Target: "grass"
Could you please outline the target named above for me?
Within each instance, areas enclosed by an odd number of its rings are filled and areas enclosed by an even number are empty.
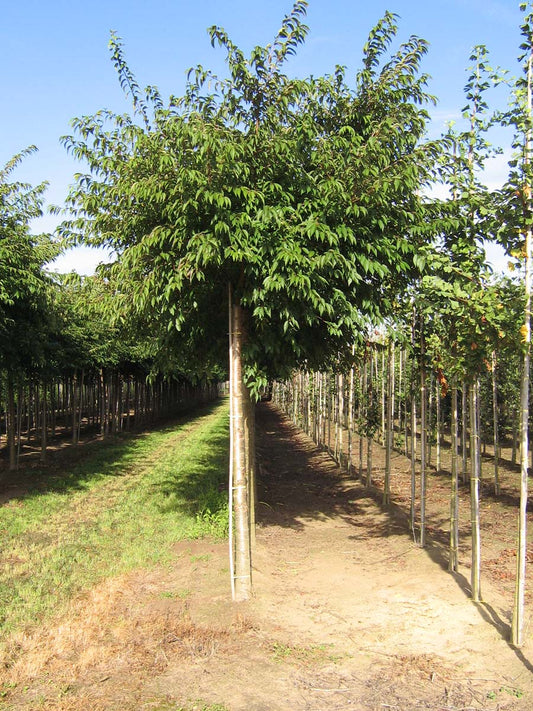
[[[304,664],[324,664],[328,662],[336,662],[340,660],[341,656],[334,654],[333,644],[324,644],[301,646],[303,645],[291,645],[275,642],[272,646],[272,650],[273,656],[276,661],[288,660]]]
[[[171,561],[172,544],[180,540],[197,538],[207,534],[222,537],[227,533],[227,495],[224,489],[227,476],[228,442],[228,419],[226,403],[216,403],[187,420],[180,420],[172,427],[135,437],[126,437],[116,443],[89,449],[86,459],[73,464],[70,471],[55,475],[43,489],[42,479],[39,487],[20,498],[11,500],[0,509],[0,545],[2,552],[0,568],[0,630],[5,634],[22,628],[61,610],[71,598],[105,578],[133,569]]]

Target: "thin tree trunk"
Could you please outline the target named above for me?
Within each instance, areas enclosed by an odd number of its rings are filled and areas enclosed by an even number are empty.
[[[373,363],[372,344],[369,344],[369,365],[367,377],[367,396],[368,400],[367,415],[367,441],[366,470],[367,472],[365,485],[368,489],[372,484],[372,464],[373,429],[374,425],[373,418],[374,414],[373,409]]]
[[[416,378],[415,359],[413,355],[413,365],[411,377],[411,422],[410,426],[411,434],[410,438],[411,444],[410,455],[411,467],[411,485],[410,508],[410,522],[413,538],[416,544],[417,539],[415,526],[416,510],[416,459],[417,455],[416,438],[417,421],[416,408]],[[414,335],[414,326],[413,333]]]
[[[449,571],[454,572],[458,571],[458,550],[459,532],[458,509],[459,502],[458,491],[458,395],[456,378],[455,377],[452,384],[451,397],[452,402],[451,407],[451,487],[450,512],[450,532],[449,555],[449,563],[448,567]]]
[[[367,407],[367,364],[366,353],[363,366],[363,373],[361,379],[361,394],[359,404],[359,465],[359,470],[358,477],[362,482],[363,474],[364,452],[364,440],[363,436],[364,432],[364,422],[367,415],[368,408]]]
[[[83,393],[84,383],[84,369],[81,369],[80,377],[79,390],[79,400],[78,398],[79,406],[79,412],[77,425],[77,429],[76,442],[78,443],[80,439],[81,433],[82,416],[84,403]]]
[[[383,505],[386,506],[390,504],[390,488],[391,466],[391,459],[393,439],[393,388],[394,368],[393,353],[391,341],[389,341],[388,348],[387,388],[386,407],[386,425],[385,429],[386,435],[385,441],[386,453],[383,499]]]
[[[462,416],[461,439],[462,461],[462,479],[464,485],[467,481],[467,460],[468,456],[467,441],[467,387],[464,380],[462,383]]]
[[[436,446],[435,450],[436,462],[436,473],[439,474],[441,466],[441,399],[440,384],[436,378],[435,396],[436,410]]]
[[[241,306],[232,299],[230,307],[232,315],[230,341],[232,370],[230,376],[230,384],[232,395],[232,451],[231,455],[233,462],[233,502],[235,538],[234,599],[239,602],[250,598],[252,590],[249,501],[249,473],[247,469],[246,440],[246,405],[249,395],[244,379],[242,356],[245,339],[245,327],[244,312]]]
[[[480,578],[481,552],[480,533],[479,490],[479,437],[477,412],[478,390],[478,383],[476,378],[471,385],[470,390],[470,408],[471,450],[471,527],[472,549],[471,581],[472,595],[473,601],[477,602],[481,601]]]
[[[344,411],[344,375],[339,372],[338,379],[338,438],[338,460],[339,466],[342,470],[343,464],[343,449],[344,441],[343,443]]]
[[[495,495],[500,496],[499,466],[500,449],[499,440],[499,429],[498,406],[497,370],[497,356],[496,351],[493,351],[492,356],[492,382],[493,404],[493,435],[494,457],[494,481]]]
[[[79,397],[79,385],[77,371],[74,371],[71,387],[72,396],[71,401],[72,423],[72,441],[74,444],[78,444],[78,420],[80,416],[78,411]]]
[[[350,370],[348,405],[348,465],[347,463],[348,473],[351,475],[353,467],[352,456],[353,439],[354,419],[354,368],[353,361]],[[352,346],[352,359],[355,351],[355,346]]]
[[[433,449],[432,445],[433,433],[433,405],[434,399],[433,376],[434,375],[430,374],[429,383],[429,387],[426,386],[428,398],[428,406],[426,428],[427,433],[426,440],[426,462],[427,466],[431,466]]]
[[[17,396],[16,419],[16,457],[17,467],[20,460],[20,456],[22,443],[21,431],[22,429],[22,405],[24,401],[23,387],[21,382],[18,387]]]
[[[420,539],[419,543],[422,548],[425,547],[426,523],[426,463],[427,441],[427,414],[426,410],[427,404],[426,379],[425,351],[424,325],[421,321],[421,352],[420,375],[420,395],[421,409],[420,407],[421,427],[420,468]]]
[[[383,447],[386,447],[387,435],[387,427],[386,423],[387,411],[386,399],[387,387],[386,379],[385,350],[382,350],[381,365],[381,442]],[[376,372],[377,374],[377,367]]]
[[[7,380],[7,412],[8,416],[7,423],[7,437],[9,456],[9,470],[13,471],[17,469],[17,461],[15,439],[15,425],[16,421],[14,387],[13,380],[11,373],[8,373]]]
[[[46,383],[43,383],[43,390],[41,402],[41,448],[40,459],[42,463],[46,460],[47,440],[47,388]]]
[[[527,510],[528,488],[529,414],[529,390],[530,368],[531,332],[531,291],[533,235],[529,224],[525,232],[525,249],[526,253],[525,268],[525,281],[524,338],[524,351],[520,406],[520,427],[521,445],[520,468],[521,472],[520,495],[515,593],[512,622],[511,637],[512,644],[518,647],[523,644],[524,611],[526,566],[527,560]],[[529,123],[531,122],[532,112],[533,58],[533,52],[530,47],[530,53],[528,61],[527,82],[527,110]],[[525,167],[530,168],[530,157],[532,138],[531,128],[528,128],[524,147]],[[531,195],[531,184],[527,183],[527,213],[531,213],[532,202]]]

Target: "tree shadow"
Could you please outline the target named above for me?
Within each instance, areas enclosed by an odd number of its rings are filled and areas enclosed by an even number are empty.
[[[105,439],[92,437],[59,450],[47,453],[47,461],[39,466],[23,467],[13,472],[3,471],[0,483],[0,505],[15,501],[21,501],[41,496],[47,493],[67,493],[84,489],[99,479],[123,476],[129,472],[137,456],[138,447],[151,432],[157,431],[163,434],[210,414],[219,405],[217,401],[192,408],[169,421],[164,421],[148,430],[140,432],[129,432],[111,436]]]
[[[197,448],[192,454],[191,459],[184,462],[176,462],[168,476],[159,484],[158,500],[162,499],[159,509],[165,513],[178,512],[193,516],[198,515],[216,518],[219,513],[227,511],[228,491],[229,435],[227,423],[223,422],[216,432],[210,432],[208,446],[204,445],[200,452]]]
[[[341,472],[338,466],[328,454],[317,446],[270,403],[261,403],[257,408],[257,441],[261,496],[257,521],[263,526],[280,526],[303,531],[307,521],[339,517],[355,529],[348,539],[357,541],[397,536],[412,541],[408,501],[403,504],[393,502],[382,508],[381,516],[371,528],[364,523],[364,515],[372,502],[381,505],[383,494],[375,488],[367,488]],[[428,518],[428,539],[425,551],[430,559],[444,571],[449,572],[447,551],[449,534],[439,528],[445,521]],[[510,626],[488,602],[474,603],[479,614],[486,623],[494,627],[529,672],[533,671],[533,665],[520,650],[510,644]],[[461,573],[450,573],[465,597],[471,598],[471,585]],[[467,526],[461,526],[460,536],[463,541],[470,533]],[[461,553],[467,552],[468,546],[462,542]]]

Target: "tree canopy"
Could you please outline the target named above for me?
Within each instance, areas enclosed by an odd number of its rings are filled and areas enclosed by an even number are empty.
[[[64,139],[69,150],[89,163],[90,173],[79,176],[68,200],[75,215],[63,230],[93,243],[111,245],[118,255],[113,271],[132,309],[148,314],[168,332],[178,331],[180,348],[192,354],[208,353],[225,339],[228,283],[246,314],[248,335],[245,352],[249,384],[263,384],[266,377],[305,362],[316,367],[351,343],[368,319],[385,315],[422,264],[418,252],[432,226],[419,191],[432,176],[440,144],[424,141],[429,97],[420,64],[428,45],[414,36],[389,54],[397,32],[396,17],[388,12],[370,34],[354,86],[349,85],[346,69],[338,66],[330,76],[294,79],[283,73],[284,65],[306,38],[305,2],[299,0],[285,19],[272,44],[254,48],[247,58],[220,27],[209,29],[212,43],[221,45],[227,52],[228,78],[219,79],[201,67],[191,70],[183,98],[171,97],[166,104],[154,86],[141,91],[124,59],[121,41],[113,35],[110,46],[122,87],[132,95],[133,111],[129,117],[102,112],[73,121],[77,135]]]

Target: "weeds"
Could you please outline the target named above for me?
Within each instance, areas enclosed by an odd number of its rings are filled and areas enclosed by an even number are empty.
[[[288,645],[276,642],[272,646],[272,650],[275,660],[280,661],[287,659],[306,664],[313,663],[319,664],[333,661],[337,661],[341,658],[333,653],[333,645],[329,644],[324,644],[304,646],[296,645]]]

